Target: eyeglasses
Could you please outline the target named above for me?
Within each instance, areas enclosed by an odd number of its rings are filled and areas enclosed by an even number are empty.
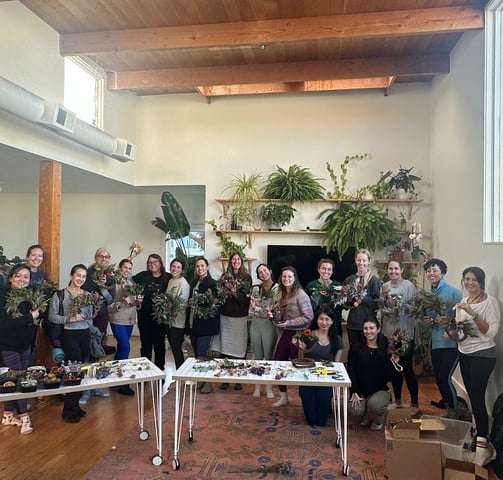
[[[155,265],[161,263],[158,260],[155,260],[147,262],[148,265]]]
[[[107,260],[105,259],[109,259],[112,257],[109,255],[98,255],[97,258],[103,259]]]

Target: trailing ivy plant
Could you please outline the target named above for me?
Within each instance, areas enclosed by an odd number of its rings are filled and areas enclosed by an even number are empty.
[[[276,165],[276,171],[268,175],[264,193],[264,197],[268,199],[279,199],[289,203],[296,201],[300,202],[318,199],[322,199],[324,194],[324,188],[319,182],[320,178],[315,178],[312,173],[308,168],[302,168],[295,164],[290,166],[288,171]]]
[[[341,172],[339,177],[328,161],[326,165],[331,179],[334,185],[334,191],[327,193],[328,198],[337,199],[350,199],[354,197],[350,194],[346,192],[348,165],[352,162],[358,160],[362,160],[369,157],[371,155],[367,153],[363,154],[359,154],[350,156],[346,156],[344,160],[340,165],[340,170]]]
[[[326,232],[322,242],[328,253],[335,250],[341,259],[347,250],[352,247],[356,249],[365,248],[373,251],[393,245],[396,241],[398,236],[393,222],[388,216],[386,212],[381,210],[374,203],[358,203],[354,205],[347,203],[343,203],[337,208],[324,209],[317,218],[325,217],[321,230]]]

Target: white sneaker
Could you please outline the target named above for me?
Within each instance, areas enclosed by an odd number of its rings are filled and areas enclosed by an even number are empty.
[[[383,425],[384,424],[380,423],[373,422],[371,426],[370,425],[371,430],[378,431],[382,429]]]
[[[474,456],[472,462],[480,466],[485,466],[492,462],[496,457],[496,452],[492,444],[488,443],[486,448],[480,447],[476,447],[475,455]]]
[[[21,423],[22,421],[20,432],[22,434],[31,434],[33,430],[33,429],[30,418],[27,414],[20,417]]]
[[[91,395],[105,398],[109,398],[110,397],[110,393],[107,390],[103,389],[94,389],[92,390],[91,391]]]
[[[388,410],[394,410],[392,409],[402,408],[402,405],[403,404],[394,402],[390,404],[387,407]]]
[[[6,413],[4,412],[2,420],[2,425],[7,425],[20,426],[22,425],[22,421],[12,413]]]

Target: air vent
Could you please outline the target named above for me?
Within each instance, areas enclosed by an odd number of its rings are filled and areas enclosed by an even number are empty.
[[[74,131],[76,120],[76,114],[57,102],[45,101],[45,110],[39,122],[50,128],[61,131],[71,133]]]
[[[116,138],[116,147],[114,152],[112,156],[117,159],[124,162],[129,161],[134,161],[136,157],[136,153],[137,147],[133,144],[124,139]]]

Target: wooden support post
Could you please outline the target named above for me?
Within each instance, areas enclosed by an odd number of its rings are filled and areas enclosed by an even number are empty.
[[[62,176],[62,166],[59,162],[43,160],[40,164],[39,193],[39,225],[38,234],[39,242],[44,248],[44,268],[50,280],[59,285],[60,253],[61,221],[61,198]]]

